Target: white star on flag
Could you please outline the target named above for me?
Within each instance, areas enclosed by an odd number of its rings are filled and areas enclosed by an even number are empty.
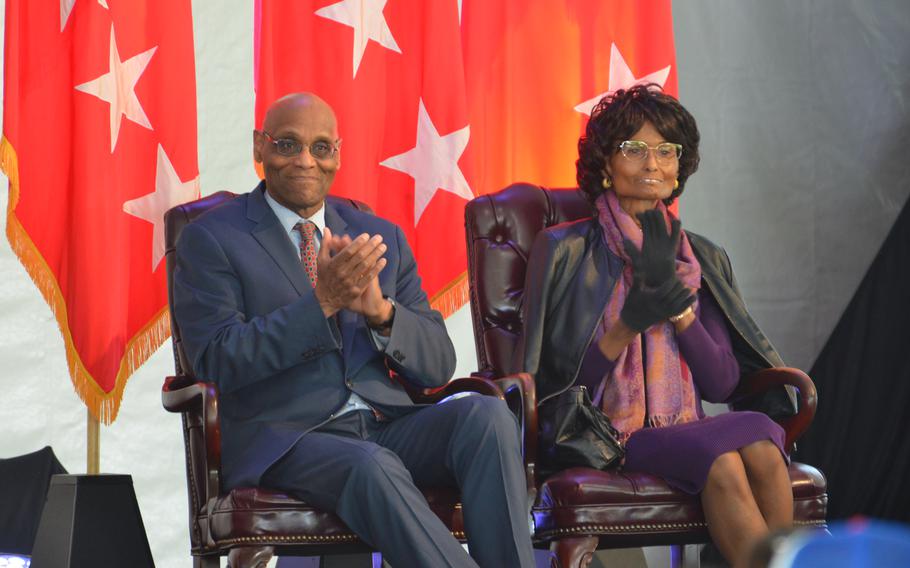
[[[329,19],[350,27],[354,29],[353,56],[353,77],[355,77],[369,41],[373,40],[388,49],[400,54],[401,51],[392,34],[383,13],[387,0],[343,0],[334,4],[321,8],[314,13],[318,16]]]
[[[470,135],[470,125],[441,137],[429,116],[422,99],[419,103],[416,144],[414,148],[406,152],[386,159],[380,165],[408,174],[415,179],[415,226],[437,191],[442,190],[452,193],[466,200],[474,199],[474,195],[457,163],[466,148]]]
[[[76,0],[60,0],[60,8],[61,32],[64,30]],[[99,4],[106,9],[109,9],[106,0],[98,0]]]
[[[151,131],[152,127],[135,93],[135,85],[145,70],[157,48],[156,46],[125,61],[121,61],[116,43],[113,25],[111,31],[109,63],[109,72],[104,74],[93,80],[76,86],[76,89],[110,103],[111,154],[113,153],[118,139],[122,115]]]
[[[165,253],[164,226],[164,215],[170,208],[195,199],[199,197],[199,177],[182,183],[163,148],[159,143],[158,148],[155,187],[155,191],[139,198],[127,201],[123,205],[123,211],[133,216],[153,224],[152,271],[156,270]]]
[[[76,0],[60,0],[60,28],[62,32],[65,27]]]
[[[624,59],[615,43],[611,47],[608,90],[575,106],[574,110],[589,116],[596,105],[603,97],[620,89],[627,89],[637,84],[648,83],[655,83],[663,87],[668,77],[671,65],[637,79]]]

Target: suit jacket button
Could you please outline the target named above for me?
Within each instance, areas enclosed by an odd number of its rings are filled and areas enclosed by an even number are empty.
[[[353,382],[350,378],[346,378],[345,380],[345,384],[350,390],[353,386]]]
[[[405,358],[404,354],[399,350],[395,350],[393,353],[393,358],[400,362],[404,360]]]

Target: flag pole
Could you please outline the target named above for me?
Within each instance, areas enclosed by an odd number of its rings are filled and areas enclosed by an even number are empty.
[[[100,424],[97,418],[94,417],[91,412],[87,410],[87,474],[92,475],[96,475],[100,473]]]

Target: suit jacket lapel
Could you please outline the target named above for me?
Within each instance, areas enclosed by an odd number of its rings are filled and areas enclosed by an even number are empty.
[[[292,284],[296,291],[301,295],[312,290],[312,286],[304,270],[297,252],[284,229],[267,203],[263,194],[264,190],[264,181],[254,191],[249,194],[247,202],[247,217],[256,224],[251,231],[252,235],[272,258]]]

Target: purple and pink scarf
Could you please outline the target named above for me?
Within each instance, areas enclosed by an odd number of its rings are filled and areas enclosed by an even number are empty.
[[[679,351],[673,324],[666,320],[652,326],[636,337],[619,356],[613,369],[602,381],[595,396],[595,401],[621,433],[624,443],[633,432],[647,425],[657,427],[697,420],[697,399],[691,373]],[[643,239],[642,231],[629,214],[622,209],[614,192],[607,191],[596,200],[599,222],[602,228],[605,242],[611,251],[624,261],[622,276],[617,282],[604,313],[597,338],[617,322],[632,283],[632,267],[623,245],[624,238],[628,238],[641,250]],[[694,291],[700,287],[701,271],[685,232],[682,230],[676,264],[676,272],[683,284]],[[657,207],[663,212],[669,229],[670,219],[676,218],[660,201]]]

